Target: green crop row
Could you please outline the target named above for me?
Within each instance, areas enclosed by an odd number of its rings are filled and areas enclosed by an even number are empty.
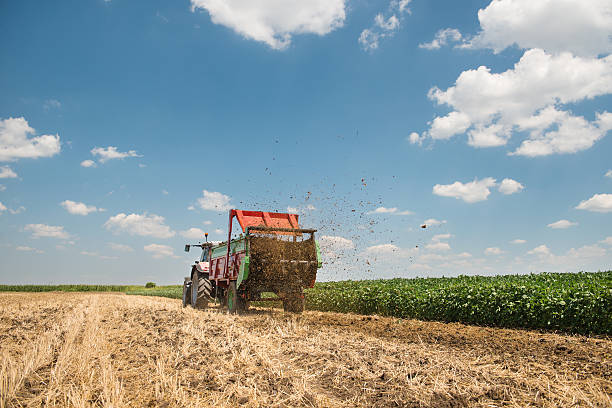
[[[474,276],[462,276],[455,278],[404,279],[332,282],[319,283],[306,293],[307,309],[325,311],[347,312],[450,322],[460,322],[472,324],[516,328],[528,328],[554,330],[586,334],[612,334],[612,271],[607,272],[566,274],[550,273],[488,277]]]

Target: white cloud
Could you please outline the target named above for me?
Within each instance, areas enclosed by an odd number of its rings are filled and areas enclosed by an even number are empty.
[[[578,209],[590,211],[603,213],[612,212],[612,194],[595,194],[589,199],[581,202],[576,208]]]
[[[50,157],[59,153],[61,149],[60,138],[58,135],[44,135],[28,138],[28,135],[33,135],[35,131],[23,117],[0,120],[0,161],[14,161],[24,158],[29,158]]]
[[[332,257],[336,256],[340,253],[341,254],[345,251],[355,249],[355,245],[352,240],[339,236],[329,236],[325,235],[318,238],[321,250],[324,255],[328,257]]]
[[[553,53],[568,51],[576,55],[595,56],[612,52],[612,42],[610,38],[610,29],[612,25],[612,6],[608,0],[499,0],[491,2],[485,9],[479,10],[478,15],[482,31],[469,42],[466,46],[477,48],[491,48],[497,53],[508,47],[516,45],[520,48],[540,48]]]
[[[163,189],[162,192],[163,195],[168,195],[169,193],[167,190]]]
[[[102,255],[96,252],[85,251],[81,251],[80,254],[82,255],[100,258],[101,259],[118,259],[118,258],[114,256],[110,256]]]
[[[438,220],[434,218],[432,218],[425,220],[423,223],[423,225],[430,226],[436,226],[444,224],[448,223],[447,222],[446,220]]]
[[[609,245],[611,245],[612,247],[612,236],[610,236],[605,239],[599,242]]]
[[[574,153],[589,148],[612,128],[612,114],[607,112],[597,113],[593,121],[572,114],[561,106],[612,93],[612,56],[598,59],[581,58],[567,53],[550,55],[540,49],[532,49],[525,52],[513,68],[501,73],[493,73],[485,66],[461,72],[454,85],[445,90],[434,87],[428,93],[429,98],[438,104],[450,106],[453,110],[446,115],[434,118],[427,131],[423,133],[422,138],[445,139],[467,132],[469,144],[476,147],[504,146],[515,133],[528,136],[512,154],[534,157],[553,154]]]
[[[109,218],[104,225],[105,229],[126,232],[131,235],[148,236],[159,238],[169,238],[174,236],[175,232],[171,230],[168,226],[164,224],[164,217],[153,214],[149,215],[145,213],[143,214],[134,214],[134,213],[127,215],[123,213],[120,213]]]
[[[108,245],[111,249],[120,252],[132,252],[134,251],[132,247],[128,246],[128,245],[110,242]]]
[[[19,214],[25,211],[27,209],[23,206],[21,206],[16,209],[12,209],[10,208],[8,209],[9,213],[13,214],[14,215]]]
[[[513,194],[519,192],[524,189],[524,185],[512,179],[506,178],[505,177],[500,184],[498,191],[502,193],[503,194],[508,195]]]
[[[612,178],[612,170],[609,170],[605,173],[605,177]]]
[[[29,224],[24,227],[24,231],[32,231],[32,238],[38,238],[45,237],[63,239],[69,239],[70,235],[65,231],[63,226],[54,226],[43,224]]]
[[[399,210],[395,207],[391,208],[381,207],[379,207],[372,211],[367,214],[383,214],[404,215],[410,215],[414,213],[408,210]]]
[[[575,226],[579,224],[576,222],[572,222],[565,219],[563,219],[547,225],[549,228],[558,229],[566,229],[572,226]]]
[[[41,254],[45,252],[41,250],[27,246],[18,246],[15,249],[18,251],[31,252],[33,252]]]
[[[358,41],[362,48],[367,51],[372,51],[378,48],[380,40],[393,36],[400,26],[403,15],[411,13],[407,6],[411,0],[392,0],[389,5],[386,13],[378,13],[374,18],[374,24],[369,28],[362,31],[358,39]]]
[[[525,244],[527,241],[523,239],[516,239],[509,242],[512,244]]]
[[[203,196],[197,199],[199,206],[204,210],[210,210],[214,211],[223,212],[227,211],[233,207],[230,202],[231,198],[228,196],[219,192],[214,192],[203,190]]]
[[[447,28],[438,31],[435,35],[435,38],[431,42],[419,44],[419,48],[422,48],[432,50],[441,48],[443,46],[447,45],[449,41],[456,42],[461,41],[462,37],[461,33],[457,29]]]
[[[201,223],[204,225],[211,225],[212,223],[212,221],[206,220]]]
[[[192,227],[187,230],[183,231],[180,232],[181,235],[186,238],[191,239],[204,239],[205,235],[205,233],[202,229],[194,227]]]
[[[187,210],[193,211],[195,210],[195,206],[191,205],[190,204],[187,208]]]
[[[1,184],[0,185],[0,192],[4,191],[6,190],[6,186],[5,186]]]
[[[500,248],[496,247],[489,247],[484,250],[485,255],[500,255],[504,253]]]
[[[155,244],[152,244],[144,246],[144,250],[153,254],[152,257],[156,259],[166,258],[164,257],[178,258],[175,254],[174,256],[173,248],[167,245]]]
[[[61,102],[55,99],[47,99],[43,104],[43,109],[46,111],[48,111],[52,109],[60,109],[62,105],[61,106]]]
[[[448,243],[439,241],[435,241],[431,243],[426,245],[426,248],[431,250],[438,251],[446,251],[451,249],[450,245]]]
[[[287,211],[288,213],[299,214],[304,214],[310,211],[312,211],[317,210],[315,206],[311,204],[307,205],[299,207],[297,207],[287,206]]]
[[[4,204],[3,205],[1,201],[0,204],[0,214],[2,211],[6,211],[7,209],[7,208]]]
[[[79,215],[87,215],[93,212],[103,211],[103,209],[100,209],[94,206],[89,206],[84,203],[80,202],[75,202],[70,200],[66,200],[59,204],[66,209],[70,214]]]
[[[220,235],[224,233],[225,232],[221,229],[216,229],[214,230],[215,234]]]
[[[105,148],[99,147],[95,147],[91,150],[91,154],[95,157],[98,156],[98,160],[100,163],[104,163],[110,160],[118,159],[122,159],[130,157],[144,157],[133,150],[126,152],[117,151],[117,147],[113,146],[109,146]],[[80,164],[83,165],[83,162]]]
[[[247,0],[191,0],[192,12],[198,9],[206,10],[209,14],[213,23],[228,27],[246,38],[265,43],[274,49],[281,50],[285,49],[290,45],[293,35],[300,34],[316,34],[322,36],[344,25],[345,16],[346,0]]]
[[[1,166],[0,169],[0,179],[9,178],[16,178],[19,176],[8,166]]]
[[[453,197],[457,199],[460,199],[468,203],[473,203],[486,200],[490,193],[489,188],[496,185],[495,179],[489,177],[481,180],[475,179],[474,181],[466,183],[465,184],[457,181],[453,184],[445,185],[436,184],[433,188],[433,194],[446,197]]]
[[[408,137],[408,141],[412,144],[417,144],[421,145],[422,143],[422,139],[418,133],[414,132],[412,132]]]
[[[366,247],[366,252],[372,254],[388,254],[395,253],[400,251],[400,248],[393,244],[380,244],[378,245],[371,246],[367,248]]]
[[[449,239],[453,236],[449,233],[444,233],[446,234],[439,234],[435,235],[432,237],[432,241],[438,241],[446,239]]]
[[[547,256],[551,255],[550,249],[545,245],[540,245],[527,252],[529,254],[534,255]]]
[[[83,167],[87,168],[92,167],[96,167],[96,163],[92,160],[91,160],[88,159],[83,161],[79,164]]]

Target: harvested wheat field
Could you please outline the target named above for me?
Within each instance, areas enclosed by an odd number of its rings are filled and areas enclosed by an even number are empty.
[[[182,308],[178,300],[107,293],[1,293],[0,298],[0,407],[38,406],[177,407],[239,406],[248,407],[349,407],[360,406],[443,407],[477,406],[488,407],[592,407],[612,406],[612,340],[416,321],[316,312],[307,312],[300,316],[285,314],[278,310],[260,309],[243,316],[231,316],[215,310],[203,311]]]

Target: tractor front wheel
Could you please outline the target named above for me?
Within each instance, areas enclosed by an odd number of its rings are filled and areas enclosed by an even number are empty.
[[[185,278],[183,286],[182,302],[182,306],[185,307],[191,304],[191,281],[189,278]]]

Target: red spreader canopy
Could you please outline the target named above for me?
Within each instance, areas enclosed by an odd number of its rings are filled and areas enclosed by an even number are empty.
[[[298,229],[299,227],[298,223],[299,215],[295,214],[254,211],[236,210],[230,210],[230,224],[232,219],[235,215],[244,233],[247,227],[260,226],[278,228],[283,228]]]

